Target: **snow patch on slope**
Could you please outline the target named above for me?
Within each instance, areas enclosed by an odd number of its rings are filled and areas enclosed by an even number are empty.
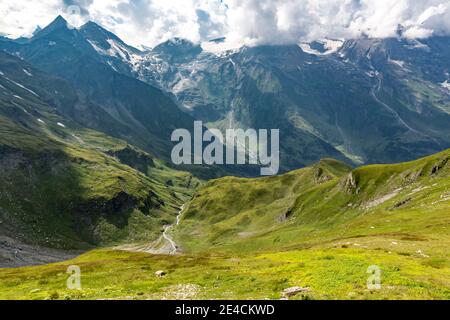
[[[424,50],[428,52],[431,50],[429,47],[418,40],[416,39],[409,39],[408,42],[407,48],[412,50],[417,49],[419,49]]]
[[[89,40],[87,40],[91,45],[99,54],[104,55],[108,55],[107,51],[99,47],[96,43],[96,42]]]
[[[128,58],[130,55],[128,51],[123,47],[115,41],[111,39],[108,39],[107,41],[110,46],[110,49],[107,50],[108,55],[122,59],[124,61],[129,61],[129,58]]]
[[[29,89],[21,84],[14,81],[8,78],[9,77],[3,77],[6,79],[17,86],[25,90],[38,97],[39,97],[39,95],[30,89]]]
[[[176,94],[181,92],[189,88],[193,85],[193,82],[188,78],[182,78],[172,87],[172,91]]]
[[[220,57],[225,56],[236,53],[237,52],[243,47],[243,43],[235,42],[226,42],[228,41],[220,42],[209,41],[201,43],[201,47],[204,52],[211,53],[215,55]]]
[[[301,49],[306,53],[319,56],[328,55],[336,52],[343,46],[344,42],[344,41],[340,40],[336,40],[324,39],[325,40],[316,41],[319,43],[323,45],[326,50],[324,52],[320,52],[312,48],[311,47],[311,43],[302,43],[298,44]]]
[[[388,62],[392,64],[394,64],[400,67],[401,68],[405,68],[405,64],[406,64],[404,61],[398,60],[389,59]]]
[[[445,89],[449,90],[450,92],[450,84],[447,79],[445,82],[441,83],[441,86]]]
[[[96,42],[89,40],[88,41],[97,52],[102,55],[120,59],[126,63],[130,64],[135,71],[139,64],[144,58],[139,54],[132,52],[125,47],[120,43],[112,39],[107,39],[108,45],[109,44],[110,48],[106,50],[98,46]],[[116,71],[117,71],[110,62],[109,65]]]

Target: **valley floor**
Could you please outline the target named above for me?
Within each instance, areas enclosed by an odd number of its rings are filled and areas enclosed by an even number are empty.
[[[10,237],[0,234],[0,268],[9,268],[26,266],[52,263],[66,260],[74,258],[82,253],[82,251],[74,251],[52,249],[39,246],[26,244]]]
[[[434,248],[428,244],[409,240],[394,241],[388,237],[368,237],[342,240],[307,249],[295,249],[286,251],[248,254],[244,255],[220,253],[161,255],[108,249],[92,250],[72,260],[48,265],[0,270],[0,299],[281,299],[283,290],[296,286],[307,290],[291,299],[450,299],[450,268],[446,259],[431,256],[430,252],[439,252],[442,248]],[[72,265],[79,266],[81,271],[81,290],[69,290],[66,285],[68,278],[67,268]],[[367,269],[375,265],[381,269],[381,289],[368,289],[367,282],[371,276]],[[160,269],[167,274],[161,278],[154,274]]]

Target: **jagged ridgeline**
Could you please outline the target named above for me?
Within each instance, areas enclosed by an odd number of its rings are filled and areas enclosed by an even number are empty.
[[[180,205],[185,201],[191,191],[199,182],[189,174],[169,169],[157,158],[123,141],[81,126],[68,116],[69,111],[88,104],[80,99],[77,92],[65,80],[46,74],[17,58],[1,52],[0,59],[0,233],[24,242],[59,248],[81,248],[96,245],[111,244],[124,241],[131,242],[148,241],[158,237],[163,226],[173,221]]]
[[[69,105],[62,104],[59,109],[62,114],[70,117],[83,126],[103,132],[111,136],[122,139],[136,146],[161,158],[170,159],[170,152],[171,148],[170,135],[175,128],[190,128],[193,122],[193,118],[181,111],[168,95],[156,88],[119,72],[118,67],[112,67],[101,57],[88,40],[84,38],[82,30],[68,28],[67,23],[62,17],[59,17],[25,43],[5,40],[0,41],[0,48],[13,55],[17,55],[38,69],[67,80],[80,97],[77,103]]]
[[[259,179],[225,178],[210,181],[200,189],[188,206],[179,227],[177,237],[183,242],[185,251],[200,251],[220,248],[240,252],[244,251],[304,248],[327,244],[334,245],[345,243],[345,239],[360,238],[357,242],[367,242],[371,245],[386,247],[386,241],[390,245],[389,239],[398,238],[411,242],[428,241],[443,250],[449,239],[447,227],[450,222],[450,149],[438,154],[411,162],[392,165],[374,165],[361,167],[353,170],[341,162],[334,160],[323,160],[313,166],[280,176]]]
[[[82,125],[124,140],[165,160],[170,158],[170,133],[176,128],[191,128],[193,120],[202,120],[206,126],[223,129],[231,128],[280,129],[280,162],[282,171],[288,171],[313,164],[325,157],[332,157],[356,166],[375,163],[395,163],[409,161],[450,148],[450,87],[449,83],[450,37],[433,37],[417,40],[400,38],[374,39],[363,38],[345,41],[331,40],[289,45],[227,48],[223,39],[197,44],[184,39],[174,38],[145,51],[138,50],[95,23],[89,22],[78,29],[70,29],[63,17],[57,17],[51,24],[34,34],[32,38],[19,41],[0,38],[0,49],[21,57],[43,71],[66,78],[90,103],[89,107],[80,105],[70,115]],[[227,174],[252,176],[249,168],[234,171],[221,167]],[[201,173],[203,177],[216,177],[224,173],[216,169]],[[206,168],[188,168],[192,173]]]

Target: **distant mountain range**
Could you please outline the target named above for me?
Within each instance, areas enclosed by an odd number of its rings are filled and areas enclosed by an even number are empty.
[[[308,165],[328,156],[343,160],[352,165],[406,161],[442,150],[450,146],[450,37],[436,37],[418,41],[399,38],[382,39],[330,40],[282,46],[243,47],[232,50],[221,49],[225,38],[197,45],[183,39],[175,38],[146,51],[137,50],[95,23],[89,22],[78,29],[70,28],[61,16],[45,28],[38,31],[27,41],[1,40],[0,48],[25,60],[47,72],[64,78],[73,84],[92,105],[73,112],[71,116],[84,125],[123,139],[168,160],[169,134],[175,128],[191,128],[193,119],[203,120],[209,126],[222,128],[280,128],[281,164],[283,171]]]
[[[325,156],[331,156],[355,164],[398,162],[415,158],[444,149],[450,145],[450,88],[449,84],[450,38],[442,37],[418,41],[399,39],[361,39],[342,42],[332,41],[331,49],[315,50],[312,44],[281,46],[244,47],[237,50],[218,53],[202,51],[200,47],[186,41],[168,41],[145,55],[145,59],[133,67],[140,79],[173,93],[181,104],[188,109],[195,118],[199,118],[213,126],[251,128],[281,128],[282,165],[288,169],[310,164]]]
[[[174,128],[190,128],[194,120],[187,114],[181,111],[173,101],[164,93],[154,87],[116,71],[97,50],[106,44],[99,42],[99,37],[114,37],[109,32],[98,36],[91,31],[90,23],[80,30],[68,28],[67,22],[59,16],[56,20],[33,36],[28,42],[19,44],[13,41],[2,42],[1,46],[5,50],[27,61],[37,68],[49,73],[63,78],[70,82],[78,92],[82,103],[77,103],[72,107],[66,106],[63,112],[84,126],[102,131],[113,136],[124,139],[154,154],[167,159],[170,154],[170,135]],[[86,33],[97,39],[98,47],[94,48],[84,35]]]

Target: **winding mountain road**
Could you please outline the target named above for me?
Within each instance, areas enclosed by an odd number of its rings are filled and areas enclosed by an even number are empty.
[[[126,245],[118,247],[123,250],[133,251],[138,252],[145,252],[153,254],[166,255],[171,255],[175,254],[179,252],[178,246],[172,237],[171,234],[172,229],[176,226],[179,225],[181,217],[184,211],[185,205],[182,205],[180,208],[176,218],[176,222],[173,224],[164,226],[163,232],[160,237],[156,240],[148,244],[144,245]]]
[[[183,204],[180,209],[178,214],[176,218],[176,223],[171,225],[166,226],[162,234],[162,238],[168,242],[170,244],[169,249],[167,253],[169,254],[173,254],[177,253],[178,249],[178,247],[173,239],[170,235],[169,231],[175,226],[179,225],[181,216],[184,210],[185,205]]]

